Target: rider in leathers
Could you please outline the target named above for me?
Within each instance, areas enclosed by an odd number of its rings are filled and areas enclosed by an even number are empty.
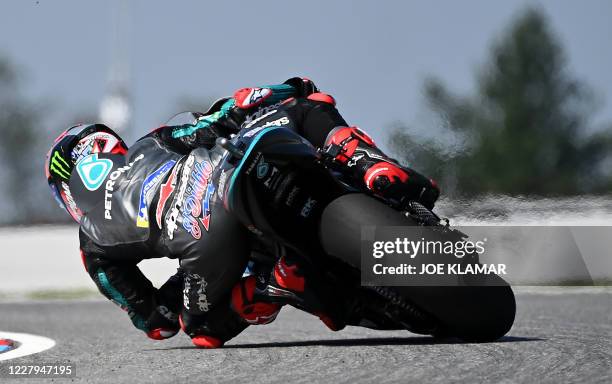
[[[353,179],[356,185],[400,204],[404,201],[417,200],[431,208],[440,193],[434,182],[388,158],[363,131],[348,125],[337,111],[333,97],[320,92],[309,79],[293,78],[280,85],[240,89],[232,97],[219,100],[205,113],[193,113],[194,123],[174,123],[158,128],[136,142],[129,150],[112,130],[102,125],[81,125],[71,128],[57,139],[47,157],[47,176],[52,190],[58,201],[80,224],[81,253],[86,269],[102,293],[128,312],[133,324],[155,340],[174,336],[181,327],[198,347],[218,347],[250,325],[272,322],[285,300],[278,301],[258,285],[262,284],[292,291],[298,296],[307,297],[308,277],[288,256],[281,257],[263,283],[252,276],[241,278],[250,254],[256,246],[249,232],[226,211],[218,196],[219,176],[214,171],[224,152],[214,144],[217,137],[228,137],[246,127],[256,127],[258,122],[275,111],[282,110],[291,118],[299,134],[334,157],[337,169]],[[157,290],[136,266],[143,259],[158,257],[179,258],[181,268],[161,287]],[[312,309],[332,329],[342,328],[342,319]]]

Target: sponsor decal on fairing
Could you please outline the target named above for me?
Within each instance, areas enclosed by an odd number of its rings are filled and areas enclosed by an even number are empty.
[[[286,205],[290,207],[293,205],[295,198],[299,192],[300,190],[300,188],[296,186],[294,186],[288,195],[286,200],[285,203]]]
[[[276,184],[277,180],[279,180],[280,172],[277,167],[273,166],[272,165],[272,170],[270,173],[269,177],[263,183],[265,187],[270,189],[273,188],[274,184]]]
[[[269,164],[265,161],[263,156],[262,156],[258,164],[257,169],[257,176],[259,179],[263,179],[268,173],[269,169]]]
[[[301,211],[301,216],[305,217],[306,219],[309,215],[310,217],[311,212],[315,205],[316,205],[317,201],[309,197],[308,198],[306,202]]]
[[[251,163],[248,167],[245,173],[246,175],[250,175],[250,174],[255,167],[259,162],[260,158],[261,158],[262,154],[261,152],[258,152],[255,157]]]

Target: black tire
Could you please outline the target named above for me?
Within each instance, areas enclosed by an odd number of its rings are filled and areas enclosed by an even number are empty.
[[[438,320],[445,333],[468,341],[490,341],[498,339],[506,334],[513,325],[516,308],[514,295],[510,286],[500,277],[494,276],[498,281],[495,286],[483,286],[477,285],[478,276],[471,276],[466,282],[466,286],[409,286],[393,287],[393,289],[421,310]],[[358,269],[360,268],[361,225],[388,226],[403,226],[416,224],[409,218],[376,199],[364,194],[349,194],[336,199],[326,207],[321,218],[320,237],[322,245],[327,253],[342,260]]]

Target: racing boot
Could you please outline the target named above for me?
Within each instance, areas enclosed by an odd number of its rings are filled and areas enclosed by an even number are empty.
[[[332,287],[327,287],[324,283],[315,279],[313,273],[307,273],[307,269],[300,266],[289,257],[283,256],[276,263],[266,283],[257,290],[257,296],[260,301],[272,302],[283,305],[288,304],[317,316],[331,330],[338,331],[346,326],[338,303],[342,300],[335,298]]]
[[[328,135],[323,150],[328,155],[333,158],[336,167],[342,174],[346,174],[373,193],[402,207],[406,206],[409,201],[417,201],[429,209],[432,209],[439,195],[439,189],[434,180],[428,178],[409,168],[400,166],[395,160],[390,158],[377,147],[371,137],[357,127],[345,127],[341,126],[333,129]]]
[[[232,290],[231,299],[231,308],[248,323],[252,325],[261,325],[270,323],[275,320],[283,304],[274,302],[264,294],[265,290],[257,289],[257,278],[252,275],[242,279],[236,284]]]

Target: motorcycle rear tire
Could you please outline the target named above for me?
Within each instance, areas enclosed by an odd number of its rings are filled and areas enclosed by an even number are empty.
[[[398,286],[392,288],[418,308],[438,320],[446,335],[457,337],[466,341],[476,341],[480,342],[497,340],[508,332],[513,324],[516,310],[515,297],[510,285],[497,275],[492,277],[497,280],[494,286],[483,286],[478,284],[481,276],[466,275],[465,286]],[[375,198],[364,194],[356,193],[342,196],[331,202],[323,211],[320,227],[320,240],[327,254],[338,258],[358,269],[361,264],[361,225],[384,226],[412,226],[417,225],[413,220]]]

